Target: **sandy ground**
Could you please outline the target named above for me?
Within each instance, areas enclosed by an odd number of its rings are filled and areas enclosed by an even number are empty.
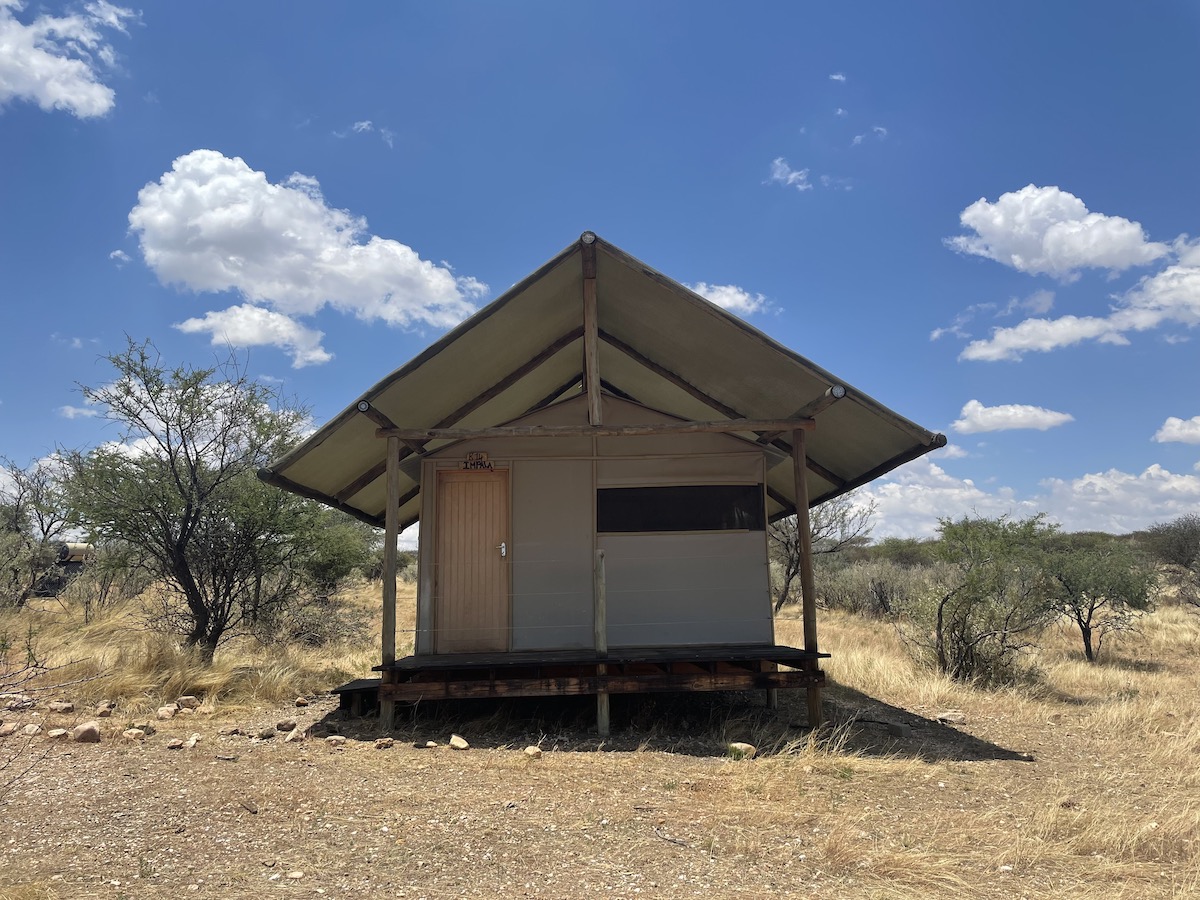
[[[1133,760],[1098,779],[1088,735],[1071,730],[1070,711],[1035,728],[989,716],[986,707],[966,711],[963,724],[938,724],[935,710],[903,710],[836,688],[827,706],[836,720],[860,719],[835,735],[837,753],[804,748],[803,693],[785,698],[777,718],[756,697],[694,698],[675,706],[614,698],[614,738],[605,742],[587,731],[591,701],[502,707],[486,705],[440,712],[422,711],[415,724],[406,719],[391,749],[376,749],[377,721],[342,718],[332,697],[315,697],[310,706],[230,710],[176,717],[141,743],[119,738],[126,722],[118,708],[98,746],[32,739],[36,763],[0,801],[0,897],[249,897],[271,892],[337,897],[622,897],[1187,896],[1195,882],[1187,863],[1149,860],[1117,863],[1049,852],[1031,833],[1044,809],[1088,804],[1088,791],[1141,790],[1148,820],[1156,815],[1152,776]],[[302,743],[219,733],[234,726],[253,734],[288,717],[314,733]],[[769,753],[741,762],[728,757],[725,741],[758,738]],[[201,735],[193,749],[167,750],[168,739]],[[452,729],[472,743],[464,752],[446,746]],[[322,736],[334,730],[348,739],[335,749]],[[894,737],[882,722],[912,728]],[[523,752],[530,743],[542,747],[540,759]]]

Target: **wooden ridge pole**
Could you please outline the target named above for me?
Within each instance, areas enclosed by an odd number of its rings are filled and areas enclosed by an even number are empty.
[[[805,652],[814,656],[805,663],[814,667],[818,664],[814,654],[818,653],[815,586],[813,568],[809,498],[806,475],[807,471],[806,452],[806,433],[804,429],[796,429],[792,434],[792,456],[795,485],[795,502],[800,550],[803,634]],[[814,683],[807,688],[808,716],[810,727],[818,727],[822,721],[821,688]]]
[[[598,340],[598,321],[596,267],[596,235],[591,232],[584,232],[580,239],[583,281],[582,286],[583,312],[584,378],[588,401],[589,424],[595,426],[602,425],[602,406]]]
[[[400,504],[400,438],[388,435],[386,450],[386,479],[387,497],[385,515],[385,536],[383,566],[382,613],[382,684],[391,684],[394,677],[394,671],[387,667],[396,660],[396,610],[397,546]],[[380,697],[380,727],[383,732],[390,733],[395,726],[395,699]]]

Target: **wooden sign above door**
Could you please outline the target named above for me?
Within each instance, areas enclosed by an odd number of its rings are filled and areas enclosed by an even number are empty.
[[[460,470],[471,471],[494,471],[494,464],[490,461],[486,452],[468,452],[460,465]]]

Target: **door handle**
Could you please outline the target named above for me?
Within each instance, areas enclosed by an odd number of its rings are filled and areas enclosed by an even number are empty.
[[[506,542],[502,542],[496,547],[500,552],[500,556],[505,559],[507,555],[507,547]]]

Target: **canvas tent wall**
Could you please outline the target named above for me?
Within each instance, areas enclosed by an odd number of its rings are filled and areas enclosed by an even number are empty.
[[[773,643],[764,510],[767,450],[760,444],[721,433],[626,437],[506,438],[460,442],[426,456],[421,482],[428,486],[422,508],[421,578],[416,653],[431,653],[459,643],[439,628],[440,589],[464,567],[464,548],[448,542],[444,534],[456,526],[442,518],[474,514],[473,509],[457,506],[442,496],[445,477],[456,479],[445,488],[458,494],[461,482],[479,478],[461,470],[465,460],[485,453],[488,466],[508,474],[510,528],[486,538],[471,530],[460,537],[485,555],[496,555],[502,542],[506,551],[499,565],[504,585],[511,633],[483,645],[516,651],[590,648],[593,643],[593,583],[596,549],[606,552],[609,647]],[[660,488],[686,488],[717,496],[731,486],[756,498],[759,512],[742,520],[723,521],[714,509],[688,520],[688,509],[677,509],[673,521],[662,522]],[[517,420],[522,425],[556,425],[587,422],[586,397],[576,396]],[[609,424],[665,422],[671,418],[628,401],[605,395],[602,415]],[[606,526],[596,504],[629,503],[631,498],[650,505],[611,512]]]

